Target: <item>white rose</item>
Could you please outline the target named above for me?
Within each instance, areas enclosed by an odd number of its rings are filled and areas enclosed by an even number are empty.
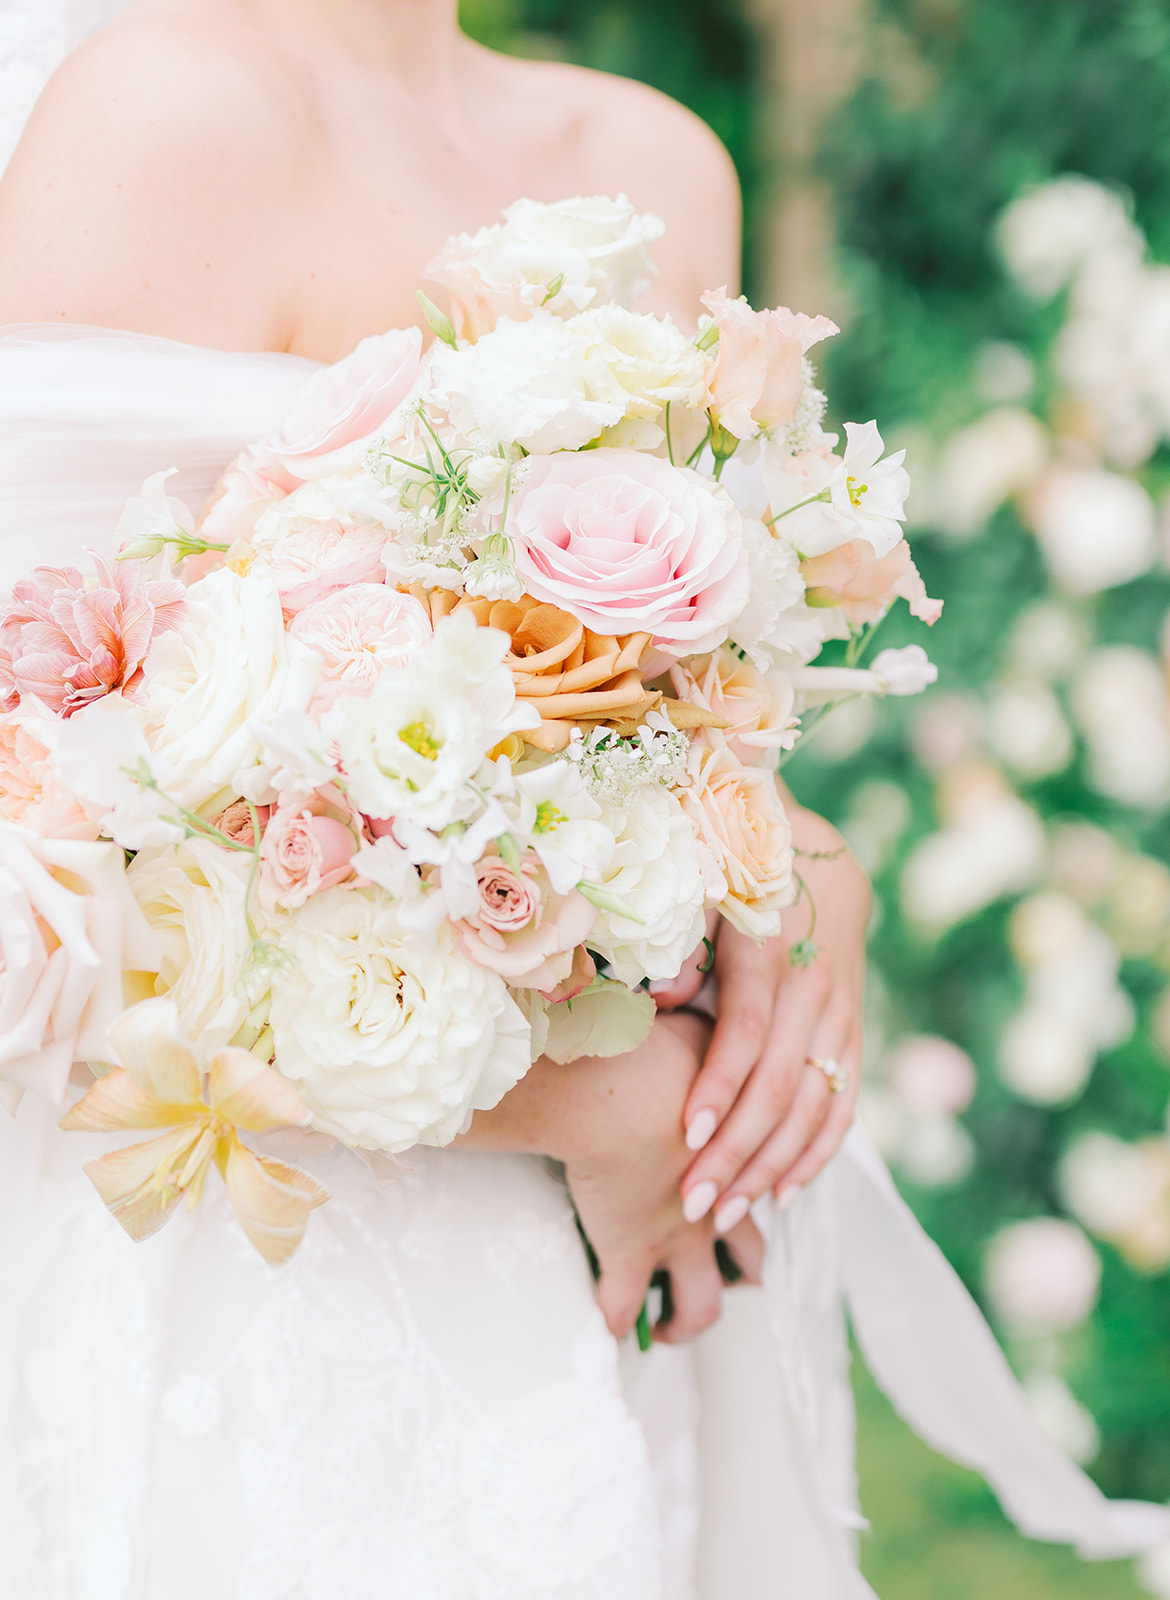
[[[21,1093],[29,1088],[60,1104],[74,1059],[108,1059],[108,1029],[124,1009],[122,971],[154,969],[158,953],[128,891],[122,850],[113,844],[43,838],[13,824],[0,822],[0,1104],[14,1111]]]
[[[161,948],[157,992],[167,993],[177,1006],[183,1031],[214,1049],[229,1043],[248,1015],[249,1002],[240,985],[241,969],[251,947],[245,912],[245,895],[252,863],[251,854],[227,850],[209,840],[191,839],[176,847],[153,848],[139,852],[126,871],[130,890]]]
[[[313,1125],[355,1147],[400,1151],[418,1143],[442,1145],[453,1139],[476,1109],[492,1109],[530,1066],[529,1026],[498,976],[457,956],[448,932],[434,945],[403,929],[390,902],[379,890],[333,889],[318,895],[297,914],[290,942],[298,966],[274,982],[271,1016],[278,1069],[294,1083],[313,1114]]]
[[[686,958],[697,946],[705,934],[705,890],[698,848],[690,822],[673,794],[657,786],[647,784],[624,812],[610,811],[602,819],[616,836],[616,847],[603,883],[643,920],[636,922],[609,911],[602,912],[588,940],[589,947],[605,957],[619,980],[634,987],[645,977],[663,979],[676,976]]]
[[[425,828],[440,830],[480,803],[467,787],[489,750],[509,734],[538,724],[540,715],[516,700],[512,673],[501,663],[511,641],[500,631],[478,627],[466,612],[441,621],[430,646],[405,667],[385,670],[371,695],[361,700],[342,699],[337,702],[338,741],[350,796],[361,811],[375,818],[403,817]]]
[[[592,357],[586,337],[544,311],[524,323],[505,319],[474,345],[454,349],[439,345],[432,354],[432,379],[436,402],[445,408],[454,426],[482,451],[491,451],[502,445],[519,444],[532,455],[579,449],[626,415],[626,402],[609,397],[614,384],[603,364]]]
[[[179,628],[158,638],[148,657],[139,703],[150,746],[173,770],[169,795],[188,809],[196,810],[225,788],[238,788],[237,775],[254,765],[261,750],[252,724],[267,724],[287,710],[304,710],[314,688],[318,664],[312,653],[286,636],[277,587],[270,576],[259,573],[242,576],[221,568],[188,589],[187,615]]]
[[[644,247],[663,233],[663,222],[650,215],[638,215],[624,195],[614,200],[599,196],[544,204],[524,199],[505,210],[503,223],[451,239],[426,270],[426,279],[447,289],[458,335],[475,340],[490,330],[503,315],[518,320],[543,307],[561,317],[610,300],[630,307],[652,273]]]

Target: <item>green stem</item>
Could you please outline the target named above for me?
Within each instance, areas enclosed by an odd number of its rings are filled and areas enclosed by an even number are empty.
[[[668,455],[669,460],[672,466],[676,465],[674,456],[671,432],[671,403],[669,400],[665,406],[664,422]]]

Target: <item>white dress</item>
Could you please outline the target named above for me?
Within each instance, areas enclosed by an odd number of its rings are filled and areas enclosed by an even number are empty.
[[[57,1111],[28,1094],[12,1120],[0,1111],[0,1600],[860,1600],[871,1593],[858,1571],[845,1305],[875,1374],[928,1440],[985,1472],[1023,1528],[1103,1557],[1136,1551],[1170,1534],[1170,1518],[1151,1506],[1113,1505],[1037,1434],[988,1329],[858,1132],[823,1177],[783,1217],[760,1216],[771,1236],[766,1289],[732,1291],[723,1322],[688,1350],[619,1351],[601,1321],[564,1185],[541,1159],[446,1150],[412,1153],[395,1180],[381,1182],[349,1151],[295,1153],[334,1193],[288,1266],[265,1268],[242,1236],[219,1187],[144,1246],[130,1243],[80,1170],[103,1138],[57,1131]],[[43,327],[0,332],[0,592],[36,564],[74,562],[109,546],[122,503],[154,470],[180,468],[169,489],[198,505],[232,454],[276,426],[314,364],[284,355],[233,355],[104,330]]]

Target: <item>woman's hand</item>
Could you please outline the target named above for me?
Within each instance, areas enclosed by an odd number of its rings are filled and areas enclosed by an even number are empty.
[[[851,1122],[859,1090],[866,933],[870,907],[869,884],[834,829],[824,820],[789,801],[799,871],[816,906],[816,957],[807,966],[791,961],[792,948],[809,937],[811,915],[808,895],[785,913],[783,936],[760,947],[724,923],[716,938],[714,968],[719,984],[718,1019],[706,1060],[687,1097],[684,1115],[688,1145],[702,1151],[683,1178],[686,1215],[695,1220],[711,1213],[719,1232],[736,1226],[757,1196],[773,1188],[783,1205],[818,1174],[837,1149]],[[696,975],[687,970],[673,986],[655,986],[659,1006],[685,1004],[697,987]],[[848,1088],[836,1094],[815,1061],[834,1062],[848,1075]]]
[[[543,1152],[563,1161],[577,1212],[600,1265],[598,1300],[612,1333],[619,1338],[632,1331],[656,1270],[670,1272],[674,1312],[670,1322],[655,1329],[657,1339],[684,1343],[719,1317],[723,1285],[714,1254],[715,1232],[710,1217],[695,1225],[685,1219],[679,1185],[693,1157],[683,1140],[683,1108],[710,1036],[709,1026],[690,1014],[660,1016],[646,1042],[630,1054],[605,1060],[585,1059],[563,1066],[541,1061],[492,1113],[476,1113],[471,1132],[459,1142],[481,1148]],[[753,1224],[747,1218],[729,1234],[729,1244],[747,1280],[758,1281],[764,1246]]]

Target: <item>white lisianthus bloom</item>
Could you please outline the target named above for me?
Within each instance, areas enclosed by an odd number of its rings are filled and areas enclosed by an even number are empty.
[[[505,316],[518,320],[542,308],[565,318],[590,306],[608,301],[630,307],[653,273],[644,248],[664,232],[662,221],[651,215],[638,215],[624,194],[615,200],[603,196],[567,199],[550,205],[523,199],[506,209],[502,223],[451,239],[426,269],[426,279],[445,288],[450,298],[453,324],[460,337],[477,340]]]
[[[107,695],[66,719],[43,724],[60,780],[93,815],[99,815],[101,831],[125,849],[133,850],[180,841],[186,833],[167,797],[176,775],[171,765],[150,749],[137,709],[117,695]],[[141,778],[151,777],[159,788],[144,787]]]
[[[602,305],[571,320],[566,326],[584,339],[589,356],[599,365],[592,378],[598,386],[606,375],[609,384],[596,396],[623,406],[625,416],[652,422],[660,421],[665,405],[696,409],[702,402],[706,385],[708,360],[670,319],[635,313],[617,305]],[[661,443],[664,436],[661,426],[649,441],[651,447]]]
[[[654,979],[673,978],[704,936],[706,894],[698,846],[690,823],[675,795],[657,786],[646,785],[623,811],[607,811],[602,817],[616,838],[616,849],[603,878],[605,888],[637,912],[640,922],[603,909],[587,943],[605,958],[620,981],[635,986],[645,976]]]
[[[565,761],[553,761],[515,775],[509,787],[509,798],[504,803],[519,847],[534,849],[545,869],[555,893],[565,895],[583,880],[599,882],[612,859],[615,843],[612,831],[601,819],[602,809],[590,794],[577,767]]]
[[[350,797],[363,813],[376,818],[402,817],[437,832],[480,806],[467,787],[489,750],[509,734],[539,724],[539,714],[516,699],[512,674],[502,663],[510,640],[498,630],[479,628],[466,612],[441,621],[431,645],[404,668],[385,671],[371,695],[360,700],[342,699],[336,703],[337,737]]]
[[[161,957],[156,992],[168,994],[178,1008],[182,1031],[216,1049],[229,1043],[247,1017],[251,1006],[238,981],[251,946],[245,913],[245,897],[252,861],[250,853],[229,851],[208,840],[193,838],[175,847],[150,848],[137,854],[126,871],[130,890],[160,946]]]
[[[433,402],[445,409],[454,427],[481,451],[491,452],[499,446],[517,444],[533,455],[581,448],[625,416],[626,402],[610,397],[614,385],[604,364],[591,354],[586,336],[544,311],[521,323],[505,318],[476,344],[455,349],[439,345],[432,354]]]
[[[314,654],[286,635],[278,591],[271,577],[261,573],[240,576],[225,567],[210,574],[187,590],[187,614],[179,627],[157,639],[145,663],[145,681],[137,699],[151,750],[171,767],[167,793],[193,811],[227,788],[240,792],[240,778],[256,763],[260,749],[254,727],[273,722],[284,710],[304,710],[315,686],[319,666]]]
[[[883,442],[875,421],[864,424],[845,423],[847,444],[842,458],[820,451],[789,459],[768,451],[761,469],[775,529],[804,557],[822,555],[855,538],[868,541],[879,558],[890,553],[901,539],[910,479],[903,466],[904,449],[882,460]]]
[[[289,940],[297,966],[274,980],[271,1018],[278,1069],[293,1083],[312,1113],[313,1126],[355,1147],[398,1152],[416,1144],[445,1145],[461,1131],[474,1110],[493,1108],[530,1066],[529,1026],[498,976],[458,956],[449,931],[433,944],[403,930],[391,902],[378,890],[333,889],[320,894],[298,912]]]

